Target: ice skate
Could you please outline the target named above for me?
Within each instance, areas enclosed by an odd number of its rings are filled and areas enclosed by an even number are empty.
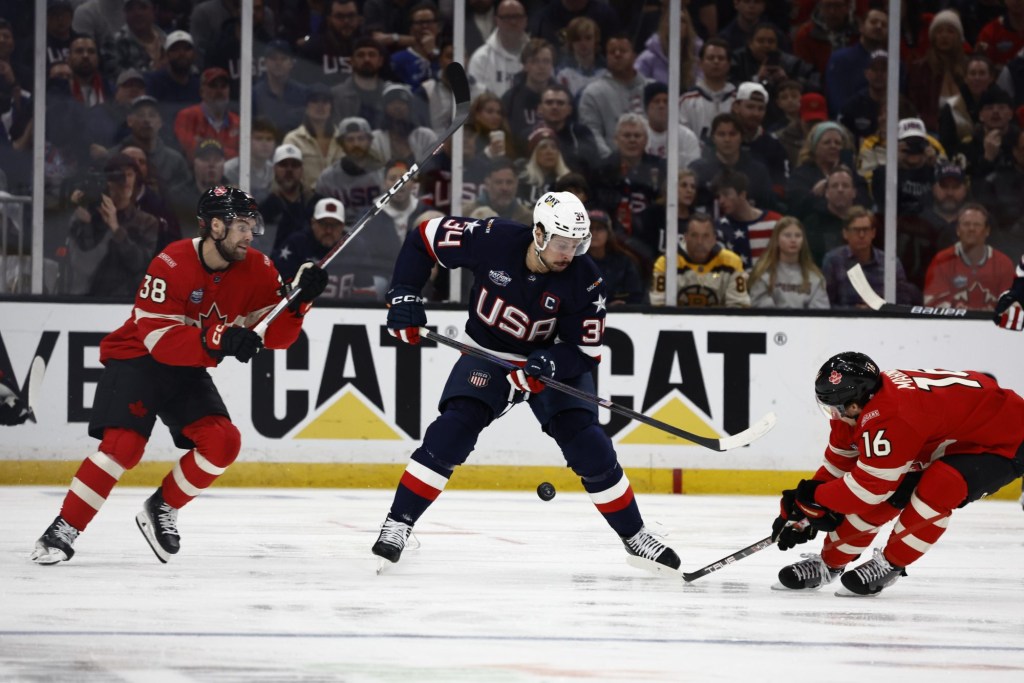
[[[53,522],[36,542],[31,558],[36,563],[44,565],[50,565],[69,560],[74,556],[75,552],[72,546],[80,532],[58,515]]]
[[[677,575],[681,563],[680,558],[674,550],[663,543],[645,527],[641,528],[634,536],[621,538],[628,554],[627,561],[631,566],[656,573],[670,572]]]
[[[778,577],[779,582],[772,586],[772,590],[816,590],[838,578],[843,572],[843,568],[837,569],[829,567],[822,559],[820,555],[811,553],[804,553],[800,555],[804,560],[785,567],[779,571]]]
[[[885,588],[893,584],[902,576],[907,575],[904,568],[895,566],[887,561],[882,550],[876,547],[873,554],[873,558],[844,575],[841,580],[843,588],[836,592],[836,596],[849,597],[869,596],[878,594]]]
[[[146,501],[142,511],[137,514],[136,521],[141,532],[157,557],[161,562],[166,563],[171,555],[176,554],[180,548],[180,537],[177,528],[177,521],[178,509],[174,508],[164,501],[160,488]]]
[[[398,562],[410,536],[413,526],[394,519],[389,514],[381,527],[379,536],[372,548],[372,552],[380,558],[378,565],[377,572],[379,575],[386,565],[385,561],[393,564]]]

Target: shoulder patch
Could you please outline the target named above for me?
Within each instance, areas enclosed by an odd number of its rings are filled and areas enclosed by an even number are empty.
[[[177,267],[177,264],[172,257],[171,257],[165,252],[161,252],[157,258],[167,263],[170,268],[174,268]]]

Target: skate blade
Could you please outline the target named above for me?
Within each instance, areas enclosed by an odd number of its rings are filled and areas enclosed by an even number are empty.
[[[384,570],[386,566],[393,564],[389,561],[383,558],[378,558],[378,562],[376,572],[377,575],[380,575]]]
[[[626,560],[630,566],[667,578],[678,578],[683,575],[680,571],[648,559],[632,555],[627,555]]]
[[[770,590],[793,593],[808,593],[817,592],[821,590],[825,584],[812,588],[803,588],[795,589],[787,587],[780,582],[776,581],[770,588]]]
[[[137,526],[158,559],[162,563],[167,563],[170,556],[160,545],[157,540],[153,531],[149,518],[144,511],[138,513],[136,517]]]
[[[68,559],[67,555],[61,550],[54,548],[48,548],[44,546],[36,546],[30,558],[35,563],[46,566],[57,564]]]
[[[833,594],[837,597],[852,598],[872,598],[880,595],[881,591],[871,594],[862,594],[851,591],[844,586],[842,586]]]

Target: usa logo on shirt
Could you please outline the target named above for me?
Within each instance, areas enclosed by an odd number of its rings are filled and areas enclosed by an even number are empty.
[[[490,374],[485,372],[477,370],[473,370],[468,380],[471,385],[480,388],[484,388],[489,384]]]

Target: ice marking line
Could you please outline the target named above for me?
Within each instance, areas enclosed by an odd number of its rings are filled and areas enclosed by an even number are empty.
[[[38,637],[42,636],[65,637],[167,637],[222,638],[341,639],[364,640],[374,639],[391,640],[472,640],[494,642],[506,641],[513,642],[624,643],[651,644],[709,645],[771,647],[788,647],[805,646],[848,649],[928,651],[932,650],[972,652],[996,651],[1024,653],[1024,646],[988,645],[963,645],[951,643],[923,644],[919,643],[835,642],[809,642],[805,640],[767,640],[660,638],[573,637],[550,635],[528,636],[464,634],[438,635],[407,633],[348,634],[344,633],[279,633],[211,632],[81,631],[34,631],[0,630],[0,637]]]

